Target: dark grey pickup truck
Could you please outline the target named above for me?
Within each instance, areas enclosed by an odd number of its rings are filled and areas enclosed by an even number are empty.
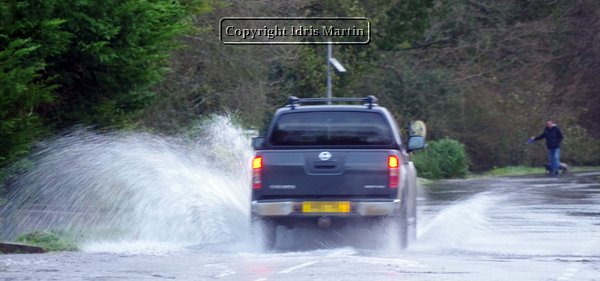
[[[408,152],[424,148],[424,136],[410,136],[404,144],[398,127],[392,115],[384,108],[377,105],[376,97],[370,96],[365,98],[317,98],[301,99],[290,97],[288,105],[276,111],[264,137],[253,138],[255,153],[253,162],[251,215],[254,232],[262,233],[257,239],[267,248],[273,247],[276,240],[277,226],[281,225],[290,228],[301,226],[316,226],[324,228],[342,227],[349,224],[360,224],[369,227],[380,225],[396,230],[398,241],[402,247],[406,247],[415,234],[416,218],[416,171],[409,159]],[[347,104],[353,102],[362,103],[358,105]]]

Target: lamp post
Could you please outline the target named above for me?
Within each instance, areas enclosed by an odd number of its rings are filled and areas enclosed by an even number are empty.
[[[329,99],[328,104],[331,104],[332,92],[331,72],[331,68],[332,64],[333,66],[338,72],[342,73],[346,72],[346,70],[342,64],[336,59],[332,57],[332,43],[333,42],[329,41],[327,46],[327,98]]]

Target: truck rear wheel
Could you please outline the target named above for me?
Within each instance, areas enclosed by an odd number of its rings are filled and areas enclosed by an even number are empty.
[[[408,186],[406,201],[407,205],[406,207],[407,213],[408,243],[410,244],[416,242],[417,222],[417,182],[416,169],[414,168],[414,164],[410,161],[409,167]]]
[[[405,189],[401,208],[395,214],[385,218],[384,221],[384,225],[387,229],[388,236],[393,246],[403,250],[407,248],[410,240],[412,240],[410,236],[416,233],[415,231],[409,229],[408,215],[408,211],[409,205],[406,200],[407,196],[406,197],[407,193]]]
[[[400,249],[405,249],[408,247],[409,237],[409,233],[407,220],[405,212],[400,212],[402,213],[397,215],[388,217],[384,220],[384,224],[386,227],[388,232],[388,236],[393,246],[397,246]]]
[[[260,217],[253,216],[251,222],[252,240],[263,250],[271,250],[274,248],[276,240],[276,232],[277,224],[272,220]]]

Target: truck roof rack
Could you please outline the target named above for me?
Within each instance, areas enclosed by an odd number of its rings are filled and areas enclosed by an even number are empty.
[[[322,103],[345,102],[362,102],[366,104],[369,109],[372,109],[374,105],[377,105],[378,100],[374,95],[370,95],[363,98],[341,97],[343,98],[299,98],[295,96],[290,96],[288,99],[288,105],[294,110],[297,105],[301,105],[307,103]]]

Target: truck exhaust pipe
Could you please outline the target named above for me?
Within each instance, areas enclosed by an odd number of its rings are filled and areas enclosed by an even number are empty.
[[[318,220],[317,224],[319,228],[322,228],[327,229],[325,228],[330,228],[332,223],[330,217],[320,217]]]

